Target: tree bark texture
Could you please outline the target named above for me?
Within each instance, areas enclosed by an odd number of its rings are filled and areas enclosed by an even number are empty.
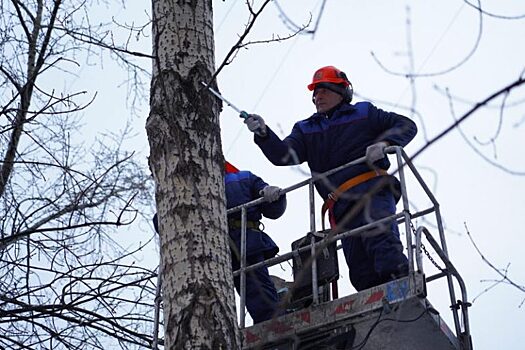
[[[152,0],[153,14],[153,53],[155,57],[151,88],[150,113],[146,125],[150,148],[150,165],[156,184],[156,201],[159,220],[162,270],[163,274],[163,304],[165,349],[240,349],[240,333],[237,326],[233,283],[227,229],[224,184],[224,160],[221,146],[219,121],[220,103],[204,89],[200,82],[210,78],[214,69],[214,51],[212,9],[212,0]]]

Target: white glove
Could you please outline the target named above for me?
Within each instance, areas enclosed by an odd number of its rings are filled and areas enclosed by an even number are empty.
[[[373,144],[367,147],[366,152],[366,162],[370,165],[374,164],[375,162],[384,158],[385,156],[384,149],[388,146],[388,142],[382,141]]]
[[[268,202],[273,202],[279,199],[281,190],[279,187],[275,186],[267,186],[260,191],[260,195]]]
[[[249,114],[248,118],[246,118],[244,122],[247,126],[250,131],[262,137],[266,136],[267,131],[266,129],[266,125],[263,118],[260,116],[256,114]]]

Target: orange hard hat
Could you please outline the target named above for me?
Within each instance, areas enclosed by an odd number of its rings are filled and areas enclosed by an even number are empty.
[[[311,83],[307,86],[310,91],[314,90],[317,84],[322,83],[327,83],[342,84],[349,87],[350,83],[345,73],[333,66],[326,66],[319,69],[315,72]]]

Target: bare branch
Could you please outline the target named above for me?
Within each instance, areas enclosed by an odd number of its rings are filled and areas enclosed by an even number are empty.
[[[487,15],[491,17],[496,18],[508,20],[517,20],[525,18],[525,14],[517,15],[513,16],[501,15],[488,12],[482,9],[480,5],[480,3],[478,0],[478,5],[475,5],[468,1],[469,0],[464,0],[465,3],[479,11],[481,13],[485,15]]]
[[[250,32],[255,23],[257,19],[271,0],[265,0],[257,12],[254,10],[249,0],[246,3],[250,13],[250,17],[244,31],[240,36],[235,45],[234,44],[212,76],[209,81],[211,82],[215,80],[215,79],[225,66],[231,63],[231,61],[236,55],[239,50],[248,44],[243,44],[246,38]],[[277,40],[270,40],[267,42],[275,41]]]
[[[484,160],[491,165],[509,174],[517,176],[525,176],[525,171],[519,171],[510,169],[500,164],[489,158],[484,154],[474,145],[472,143],[467,137],[460,126],[458,124],[457,129],[463,139],[470,148]],[[449,97],[449,102],[451,113],[454,119],[457,120],[455,114],[452,103],[452,99]],[[500,123],[502,122],[503,106],[500,115]],[[509,92],[504,92],[504,98],[506,98]],[[496,132],[499,133],[499,131]]]
[[[478,30],[477,37],[471,50],[465,57],[455,64],[445,69],[436,72],[424,73],[415,72],[413,73],[408,73],[396,72],[392,70],[387,68],[377,57],[373,50],[371,53],[372,57],[377,64],[386,72],[392,75],[399,76],[403,76],[408,78],[417,77],[430,77],[447,74],[459,68],[465,64],[473,55],[477,51],[479,44],[481,40],[483,29],[483,16],[481,12],[479,14],[479,25]],[[481,0],[477,0],[480,8],[481,4]],[[426,62],[426,59],[422,66],[423,67]],[[431,56],[429,55],[427,59]],[[441,37],[439,41],[441,41]]]
[[[514,287],[525,294],[525,286],[517,284],[509,278],[507,274],[508,272],[509,263],[505,269],[499,269],[494,266],[485,256],[480,250],[476,244],[468,228],[466,223],[464,223],[465,229],[468,236],[472,244],[483,261],[495,272],[501,277],[499,280],[495,280],[493,285],[492,285],[486,289],[475,298],[477,298],[482,294],[493,288],[497,285],[501,283],[506,283]]]
[[[291,20],[291,19],[282,8],[277,0],[274,0],[274,3],[280,13],[280,17],[285,25],[291,30],[297,33],[303,34],[312,35],[312,39],[315,35],[318,27],[322,16],[324,12],[324,8],[327,1],[323,0],[316,20],[313,29],[306,29],[312,21],[312,16],[310,13],[310,19],[306,25],[298,25]]]
[[[525,79],[521,76],[520,78],[501,89],[490,95],[490,96],[479,102],[471,109],[460,118],[436,136],[429,141],[414,154],[411,158],[414,159],[418,156],[433,144],[445,136],[463,122],[475,113],[479,109],[497,97],[503,94],[507,93],[513,89],[525,83]]]

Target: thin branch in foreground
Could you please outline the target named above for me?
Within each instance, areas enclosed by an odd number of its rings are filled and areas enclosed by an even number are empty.
[[[499,269],[494,266],[485,256],[480,250],[476,244],[468,228],[466,223],[464,223],[465,229],[468,236],[472,244],[483,261],[494,271],[502,278],[498,280],[491,280],[494,284],[487,288],[475,298],[476,300],[480,295],[485,293],[496,286],[497,284],[504,283],[508,284],[514,287],[525,294],[525,286],[517,284],[508,277],[508,268],[510,265],[509,263],[505,269]],[[520,308],[525,302],[525,297],[520,304]]]
[[[486,105],[492,100],[501,95],[507,93],[513,89],[524,84],[525,83],[525,79],[521,75],[517,80],[496,92],[480,102],[479,102],[471,109],[460,118],[428,142],[415,153],[411,158],[412,161],[434,143],[442,138],[458,126],[467,119],[474,114],[477,110]]]
[[[480,11],[479,18],[478,33],[474,44],[470,51],[458,62],[446,68],[439,71],[432,72],[426,73],[421,73],[409,74],[401,72],[396,72],[386,67],[379,59],[373,51],[371,52],[371,56],[381,69],[388,73],[392,75],[398,76],[413,77],[431,77],[443,75],[451,72],[459,68],[465,64],[474,54],[477,50],[481,41],[483,30],[483,15]],[[449,24],[445,31],[440,38],[434,47],[431,52],[423,62],[420,69],[422,69],[441,41],[459,14],[462,8],[461,6],[458,10],[453,19]],[[481,7],[481,1],[477,0],[479,9]]]
[[[457,129],[458,131],[465,142],[475,153],[492,166],[501,170],[511,175],[516,176],[525,176],[525,172],[508,168],[501,164],[491,159],[487,156],[480,150],[470,141],[465,133],[458,124]],[[451,114],[453,118],[457,121],[452,103],[452,99],[449,95],[449,102]],[[503,106],[500,115],[500,119],[502,119]],[[494,158],[496,159],[495,147],[494,143]],[[508,91],[505,95],[505,97],[508,96]]]
[[[517,20],[525,18],[525,14],[513,15],[503,15],[489,12],[482,9],[481,6],[473,4],[470,2],[466,0],[464,0],[465,3],[470,6],[477,10],[481,13],[488,16],[495,18],[507,20]]]

